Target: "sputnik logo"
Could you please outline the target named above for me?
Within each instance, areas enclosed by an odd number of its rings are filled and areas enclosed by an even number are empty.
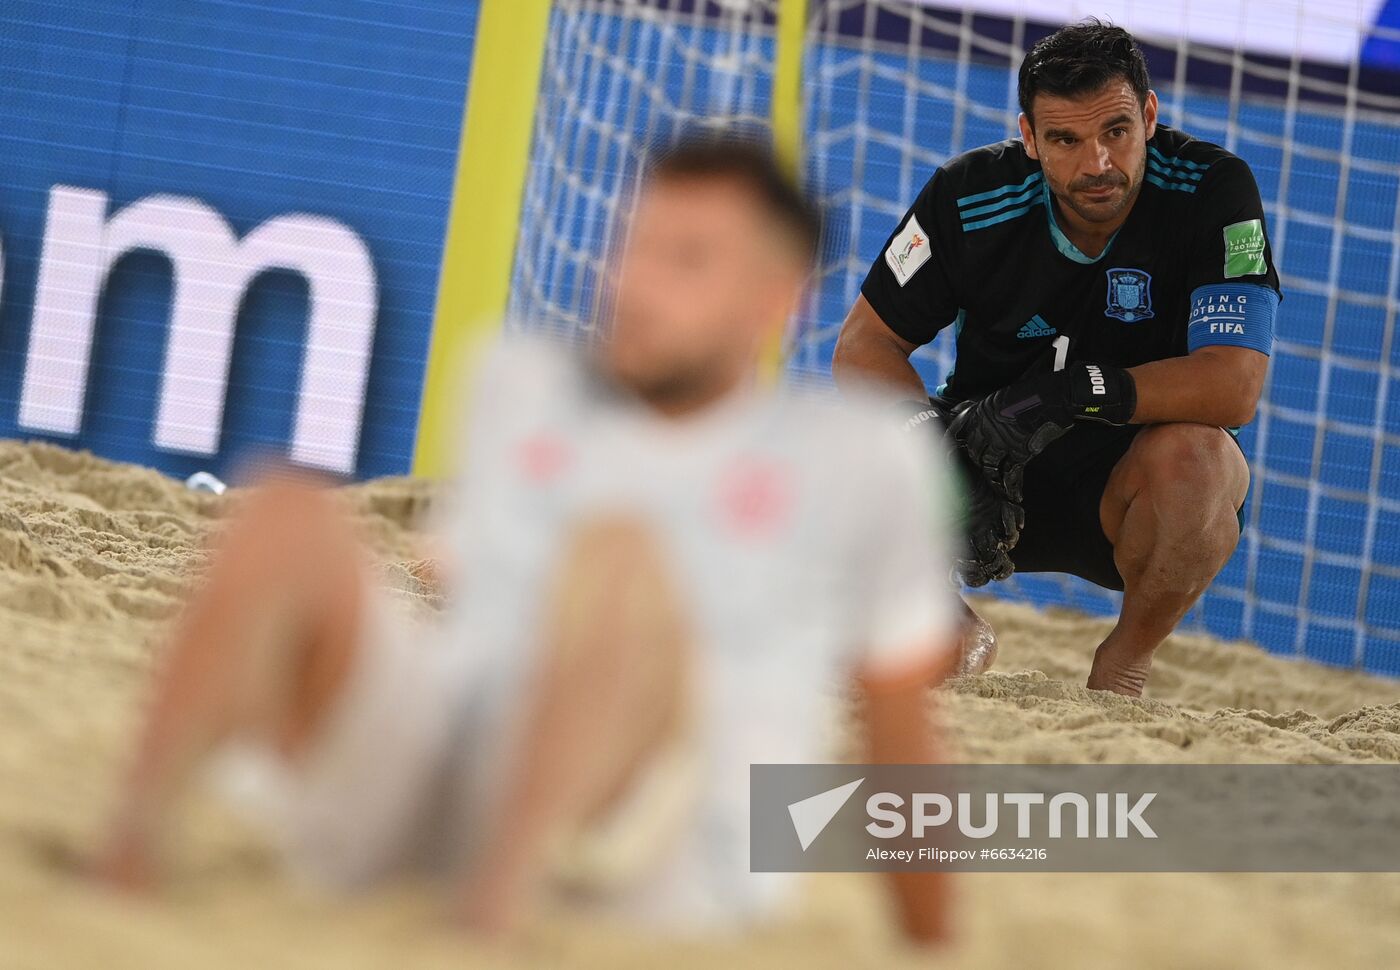
[[[807,850],[864,781],[863,777],[854,781],[789,804],[788,811],[803,851]]]

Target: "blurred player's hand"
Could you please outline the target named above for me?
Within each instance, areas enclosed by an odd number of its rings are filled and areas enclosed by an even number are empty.
[[[921,432],[936,436],[940,450],[950,450],[958,472],[964,504],[961,527],[965,540],[964,547],[955,554],[954,573],[969,586],[980,587],[994,580],[1005,580],[1015,571],[1008,554],[1017,542],[1024,522],[1024,513],[1020,505],[1006,500],[993,490],[977,466],[959,446],[948,449],[943,415],[937,407],[914,402],[903,427],[908,432]]]
[[[950,425],[950,433],[998,493],[1009,502],[1021,503],[1024,467],[1048,445],[1069,431],[1076,420],[1119,425],[1128,423],[1136,406],[1136,390],[1132,376],[1124,369],[1077,362],[1062,370],[1006,387],[960,411]]]

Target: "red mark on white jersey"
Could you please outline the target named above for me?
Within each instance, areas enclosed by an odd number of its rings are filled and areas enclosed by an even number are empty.
[[[793,492],[789,470],[779,464],[762,459],[746,458],[737,462],[720,477],[719,496],[721,520],[730,531],[744,537],[754,538],[771,536],[780,529],[790,515],[793,499]]]
[[[543,485],[555,480],[571,463],[573,456],[570,447],[559,435],[549,432],[540,432],[522,441],[518,450],[519,465],[525,478],[534,484]]]

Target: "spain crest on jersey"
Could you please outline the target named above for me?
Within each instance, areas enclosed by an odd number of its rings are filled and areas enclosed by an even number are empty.
[[[1125,268],[1112,268],[1107,271],[1107,304],[1106,315],[1130,324],[1153,317],[1150,289],[1151,275],[1139,269]]]

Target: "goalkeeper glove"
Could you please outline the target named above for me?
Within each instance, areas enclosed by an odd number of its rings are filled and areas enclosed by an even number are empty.
[[[979,587],[990,581],[1007,579],[1015,571],[1008,554],[1018,540],[1024,517],[1021,507],[1002,498],[993,491],[977,467],[960,448],[955,446],[952,450],[963,499],[960,521],[964,542],[955,559],[954,572],[970,586]],[[907,402],[902,406],[905,417],[903,428],[908,433],[923,433],[936,436],[941,454],[946,448],[942,411],[927,402]]]
[[[1012,502],[1021,503],[1024,466],[1050,443],[1068,432],[1076,421],[1092,421],[1112,425],[1128,424],[1136,408],[1135,381],[1126,369],[1076,361],[1063,370],[1021,382],[998,391],[962,410],[950,425],[950,432],[1001,496]]]

